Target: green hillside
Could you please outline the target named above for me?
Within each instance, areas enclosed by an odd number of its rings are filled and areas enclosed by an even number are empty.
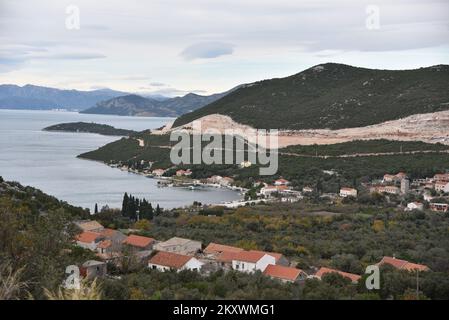
[[[59,131],[64,132],[91,133],[95,133],[103,135],[120,136],[127,136],[137,132],[136,131],[124,129],[119,129],[109,125],[103,124],[92,123],[82,122],[74,122],[70,123],[63,123],[50,126],[43,129],[45,131]]]
[[[388,173],[403,171],[409,173],[412,178],[423,178],[448,169],[449,157],[448,151],[449,146],[438,144],[429,144],[421,142],[409,142],[382,140],[371,140],[367,141],[355,141],[330,145],[308,146],[293,146],[279,150],[279,168],[277,176],[259,176],[259,165],[254,165],[249,168],[243,169],[235,165],[190,165],[184,166],[192,169],[194,178],[205,178],[216,174],[226,176],[232,176],[241,181],[247,181],[257,178],[270,180],[279,175],[292,181],[295,186],[315,185],[319,183],[323,185],[322,189],[326,192],[336,192],[341,185],[351,185],[358,181],[376,178]],[[124,138],[106,145],[94,151],[83,154],[78,157],[109,163],[121,163],[137,169],[145,169],[141,167],[142,159],[145,163],[152,162],[152,168],[169,168],[173,166],[170,160],[170,145],[176,144],[169,141],[169,135],[153,135],[146,133],[141,133],[134,137],[145,140],[145,147],[139,147],[138,141],[132,138]],[[335,171],[338,175],[328,175],[325,170]],[[351,156],[358,154],[372,154],[361,156]],[[351,157],[340,157],[344,155]]]
[[[403,70],[397,71],[360,68],[339,64],[329,63],[310,68],[300,73],[285,78],[266,80],[243,86],[232,93],[202,108],[179,117],[175,122],[175,126],[183,125],[206,115],[217,113],[229,116],[237,122],[250,125],[257,128],[274,129],[311,129],[324,128],[337,129],[370,125],[419,113],[427,113],[449,109],[449,66],[442,65],[412,70]]]

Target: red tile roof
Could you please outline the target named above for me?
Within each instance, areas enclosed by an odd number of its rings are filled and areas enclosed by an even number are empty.
[[[249,250],[251,251],[263,253],[271,256],[275,258],[275,262],[277,263],[283,256],[281,253],[269,252],[254,250]]]
[[[119,231],[113,229],[107,228],[104,229],[100,232],[103,236],[108,237],[110,237],[115,236],[113,235]]]
[[[277,265],[275,265],[269,264],[263,272],[265,275],[276,278],[284,280],[295,281],[303,271],[299,269],[288,267]]]
[[[232,263],[233,260],[236,260],[236,258],[239,252],[235,252],[225,251],[221,253],[216,257],[217,261],[222,262]]]
[[[85,243],[91,243],[102,236],[101,234],[94,232],[86,231],[84,232],[83,232],[77,236],[76,237],[76,241],[82,242]]]
[[[244,251],[236,253],[236,254],[233,260],[248,262],[255,263],[259,261],[262,257],[266,255],[266,253],[259,251]]]
[[[125,244],[137,247],[145,248],[146,247],[155,241],[155,239],[147,237],[135,235],[130,235],[122,242]]]
[[[236,247],[225,245],[214,243],[210,243],[204,250],[205,253],[210,254],[214,254],[226,252],[239,252],[243,251],[243,249]]]
[[[101,241],[98,246],[98,248],[100,248],[104,249],[108,248],[112,245],[112,241],[110,240],[103,240],[105,241]]]
[[[187,262],[193,258],[194,257],[174,253],[166,252],[160,251],[162,252],[159,252],[149,260],[149,263],[152,264],[178,269],[182,268]]]
[[[384,256],[380,262],[379,261],[378,265],[388,264],[398,269],[411,271],[415,270],[422,271],[426,271],[431,270],[425,265],[417,264],[409,262],[409,261],[398,259],[394,257]]]
[[[321,279],[325,274],[332,273],[337,273],[346,278],[349,278],[352,282],[356,282],[362,277],[359,275],[353,274],[330,268],[323,267],[318,270],[318,272],[314,275]]]

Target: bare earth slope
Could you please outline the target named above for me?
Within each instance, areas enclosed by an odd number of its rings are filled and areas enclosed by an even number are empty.
[[[405,141],[422,141],[428,143],[441,143],[449,145],[449,110],[439,112],[413,115],[402,119],[389,121],[378,124],[362,127],[333,130],[327,129],[295,130],[283,130],[279,131],[279,148],[292,145],[332,144],[357,140],[366,140],[381,139]],[[234,121],[228,116],[217,114],[213,114],[198,119],[201,123],[201,130],[213,129],[223,133],[227,130],[232,129],[238,129],[244,131],[252,128],[246,125],[240,124]],[[193,122],[171,129],[172,130],[186,129],[192,132]]]

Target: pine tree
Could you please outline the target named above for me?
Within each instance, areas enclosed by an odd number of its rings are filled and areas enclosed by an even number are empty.
[[[157,204],[156,211],[156,215],[160,215],[162,212],[161,208],[160,208],[159,204]]]
[[[94,212],[96,214],[98,214],[98,205],[96,202]]]
[[[122,204],[122,216],[129,216],[129,211],[128,213],[129,207],[129,198],[127,193],[125,193],[124,196]]]

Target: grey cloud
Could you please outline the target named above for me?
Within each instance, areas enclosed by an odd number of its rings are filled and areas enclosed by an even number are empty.
[[[181,56],[183,56],[186,60],[205,59],[210,59],[219,57],[225,55],[229,55],[233,53],[234,49],[234,45],[232,44],[221,42],[201,42],[192,45],[186,48],[181,52]]]

